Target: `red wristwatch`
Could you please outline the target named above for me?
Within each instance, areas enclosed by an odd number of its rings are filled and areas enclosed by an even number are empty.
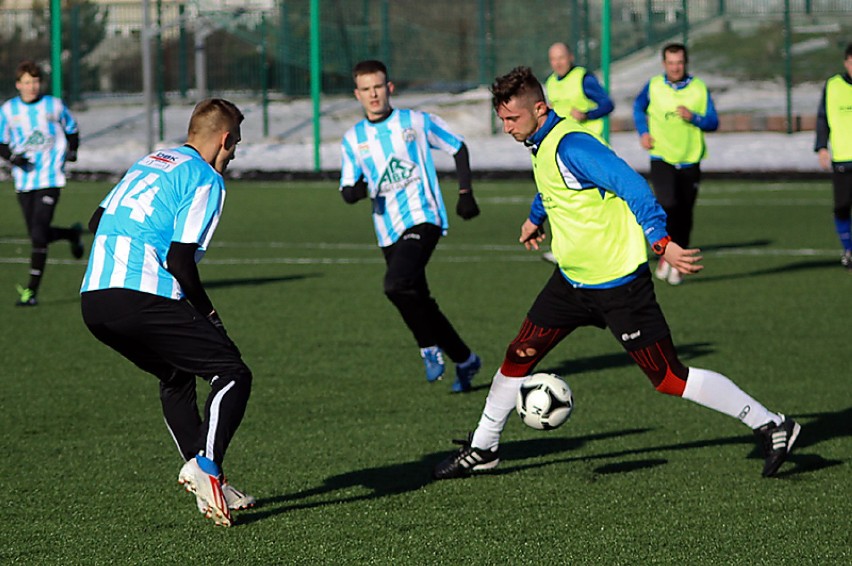
[[[652,246],[652,249],[656,255],[662,256],[665,252],[667,246],[671,240],[671,236],[667,236],[655,242]]]

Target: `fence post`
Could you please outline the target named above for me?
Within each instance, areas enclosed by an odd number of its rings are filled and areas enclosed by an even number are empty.
[[[579,46],[580,22],[578,15],[579,9],[578,0],[571,0],[570,5],[570,19],[571,23],[570,40],[569,44],[574,55],[577,55]]]
[[[611,9],[610,0],[603,0],[602,9],[601,40],[601,65],[604,82],[604,87],[607,92],[610,92],[610,68],[611,46]],[[609,128],[610,130],[609,116],[605,116],[604,121],[603,139],[609,141]]]
[[[793,131],[792,124],[792,68],[791,57],[792,29],[790,7],[790,0],[785,0],[784,5],[784,27],[785,75],[786,97],[786,111],[787,133],[791,135]]]
[[[583,0],[583,32],[584,54],[584,65],[587,69],[591,69],[592,64],[590,50],[590,31],[591,27],[590,25],[589,4],[588,0]]]
[[[165,138],[164,110],[165,104],[165,83],[163,66],[164,61],[162,39],[162,0],[157,0],[156,6],[157,14],[156,49],[155,56],[156,66],[156,83],[158,103],[158,140],[162,142]]]
[[[55,97],[62,98],[62,68],[61,53],[62,49],[61,42],[61,33],[62,29],[61,14],[61,0],[51,0],[50,16],[51,18],[51,66],[52,92]]]
[[[688,13],[688,5],[687,0],[682,0],[682,14],[683,20],[682,24],[683,32],[683,44],[688,45],[689,20]]]
[[[178,86],[181,98],[186,100],[188,87],[187,74],[188,74],[187,41],[185,14],[185,4],[181,3],[178,6],[179,28],[178,65]]]
[[[268,139],[269,133],[269,114],[268,110],[269,104],[268,90],[267,51],[266,45],[267,41],[266,20],[266,16],[263,12],[261,15],[260,43],[259,47],[260,63],[261,95],[262,93],[262,117],[263,137]]]
[[[287,6],[286,0],[281,0],[279,6],[279,22],[278,35],[280,88],[283,94],[287,95],[291,92],[290,69],[289,59],[290,55],[289,50],[288,19],[289,12]]]
[[[79,5],[75,5],[71,11],[70,23],[71,29],[70,39],[71,43],[70,50],[71,54],[70,59],[70,74],[68,104],[73,104],[80,100],[80,68],[79,64],[80,60],[80,9]]]
[[[647,19],[646,30],[646,43],[649,47],[654,44],[653,14],[652,0],[646,0],[646,15]]]
[[[321,44],[320,37],[320,0],[310,0],[310,60],[311,90],[314,140],[314,171],[318,173],[321,169],[320,148],[321,141],[320,122],[320,115],[321,77],[321,55],[320,48]]]
[[[390,66],[390,49],[389,26],[389,0],[382,0],[380,9],[381,31],[381,59],[386,65]]]

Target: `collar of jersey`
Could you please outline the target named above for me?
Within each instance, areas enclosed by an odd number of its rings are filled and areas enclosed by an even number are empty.
[[[675,90],[680,90],[686,87],[690,83],[694,76],[687,74],[681,81],[673,82],[669,81],[667,77],[664,72],[663,76],[665,83],[671,87]]]
[[[560,122],[563,119],[555,113],[552,109],[549,109],[546,122],[523,143],[526,145],[534,155],[537,151],[539,145],[556,124]]]
[[[373,125],[377,125],[382,123],[386,121],[392,116],[395,111],[395,109],[391,107],[389,113],[384,117],[378,120],[373,121],[368,118],[365,118],[369,123]]]

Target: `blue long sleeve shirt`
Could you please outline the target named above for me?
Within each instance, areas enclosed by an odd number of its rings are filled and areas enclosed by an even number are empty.
[[[594,74],[587,71],[582,80],[583,91],[587,98],[595,102],[597,107],[587,112],[587,119],[592,120],[602,118],[611,113],[614,109],[614,104],[606,91],[597,79]]]
[[[650,103],[649,90],[650,81],[644,85],[642,90],[634,101],[633,112],[633,116],[636,130],[640,136],[649,132],[646,112]],[[712,98],[708,91],[707,106],[707,111],[703,116],[693,112],[693,118],[689,121],[703,131],[714,131],[718,129],[719,123],[718,116]],[[687,75],[683,80],[673,83],[666,78],[665,83],[677,91],[687,87],[692,80],[692,75]]]
[[[587,133],[575,132],[564,136],[558,145],[557,152],[569,171],[584,188],[596,187],[613,193],[624,200],[642,228],[649,243],[652,244],[667,236],[666,225],[666,216],[645,179],[634,170],[610,148]],[[545,124],[525,142],[533,151],[540,142],[560,119],[552,110]],[[539,192],[535,197],[531,205],[529,220],[536,225],[542,225],[547,217]]]

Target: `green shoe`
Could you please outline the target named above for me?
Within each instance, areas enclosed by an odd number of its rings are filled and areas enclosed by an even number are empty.
[[[38,302],[34,291],[28,288],[24,288],[17,284],[16,288],[21,298],[16,302],[16,306],[24,306],[28,307],[37,306]]]

